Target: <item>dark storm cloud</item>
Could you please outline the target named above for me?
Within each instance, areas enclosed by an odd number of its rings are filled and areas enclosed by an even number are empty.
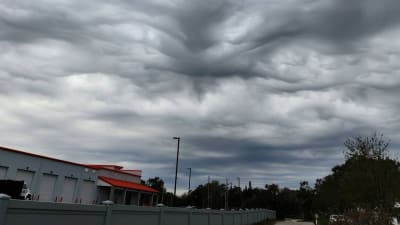
[[[347,50],[357,46],[357,41],[362,41],[365,36],[372,35],[387,28],[398,24],[397,12],[400,5],[395,1],[388,0],[381,4],[374,1],[340,1],[306,2],[304,8],[286,5],[288,9],[283,9],[279,12],[273,12],[273,8],[267,4],[262,7],[265,11],[258,11],[255,4],[246,9],[243,5],[227,2],[212,5],[208,4],[193,4],[192,8],[184,9],[186,14],[173,17],[179,24],[177,32],[181,33],[186,37],[183,42],[184,48],[178,50],[167,41],[163,43],[161,51],[172,58],[172,71],[197,77],[201,76],[212,77],[239,76],[245,77],[262,76],[279,79],[279,76],[275,76],[267,71],[258,71],[255,67],[257,61],[263,61],[257,58],[257,48],[265,48],[262,54],[267,55],[275,49],[299,38],[313,38],[319,41],[327,41],[333,45],[332,49],[340,49]],[[255,14],[260,16],[261,22],[254,27],[246,36],[233,41],[227,40],[220,36],[216,35],[218,29],[224,29],[221,20],[227,20],[241,10],[245,11],[248,15]],[[222,44],[229,45],[233,52],[223,53],[217,56],[208,53],[210,49]]]
[[[392,140],[393,155],[398,154],[399,144],[400,106],[398,100],[400,81],[399,73],[400,47],[398,43],[400,3],[394,0],[313,1],[305,0],[236,1],[232,0],[211,1],[37,1],[33,2],[17,0],[0,2],[0,117],[2,138],[0,144],[74,161],[117,164],[134,169],[144,169],[144,177],[161,176],[171,188],[174,172],[176,143],[171,136],[182,136],[179,185],[183,187],[187,174],[186,167],[193,167],[193,184],[205,183],[209,174],[214,179],[235,181],[237,176],[260,185],[274,182],[295,188],[301,179],[312,181],[327,174],[332,166],[342,162],[343,141],[349,136],[370,134],[374,131],[383,132]]]

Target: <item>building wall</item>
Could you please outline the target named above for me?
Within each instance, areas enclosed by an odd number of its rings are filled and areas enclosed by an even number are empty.
[[[99,169],[101,170],[98,170],[98,176],[104,176],[113,178],[127,181],[135,183],[140,183],[141,179],[139,176],[137,176],[129,174],[123,173],[119,173],[115,171],[107,170],[103,169]]]
[[[100,203],[107,200],[110,200],[110,187],[106,187],[98,186],[97,193],[97,202]]]
[[[96,198],[97,171],[86,167],[48,159],[21,153],[8,151],[0,149],[0,179],[23,180],[26,182],[34,197],[34,200],[54,202],[73,202],[87,204],[91,204]]]

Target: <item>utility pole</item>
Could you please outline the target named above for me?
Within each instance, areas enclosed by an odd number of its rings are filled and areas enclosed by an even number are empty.
[[[240,194],[240,208],[243,208],[242,201],[243,203],[242,196],[242,192],[241,188],[240,184],[241,186],[240,181],[240,177],[237,177],[238,181],[239,188]]]
[[[226,178],[226,184],[225,199],[225,210],[228,210],[228,178]]]
[[[178,169],[179,155],[180,141],[180,137],[173,137],[173,139],[177,140],[177,148],[176,165],[175,177],[174,188],[174,193],[172,206],[174,206],[176,196],[176,192],[177,178]]]
[[[189,171],[189,177],[188,192],[188,203],[189,207],[191,203],[190,199],[191,189],[190,190],[191,186],[190,183],[191,185],[191,168],[187,168]]]
[[[162,188],[161,197],[161,202],[163,205],[164,197],[164,187]]]
[[[207,208],[210,208],[210,176],[208,176],[208,183],[207,188],[208,186],[207,200]]]
[[[192,168],[187,168],[189,171],[189,176],[188,191],[188,196],[190,194],[191,190],[191,178]]]

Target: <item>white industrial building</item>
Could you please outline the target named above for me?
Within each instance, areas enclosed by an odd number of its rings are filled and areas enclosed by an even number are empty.
[[[141,170],[124,170],[122,167],[114,165],[92,165],[76,163],[8,148],[4,147],[0,147],[0,179],[17,180],[23,180],[32,193],[32,200],[36,201],[57,202],[87,204],[99,204],[105,200],[111,200],[118,204],[141,205],[153,205],[157,202],[158,196],[158,191],[147,186],[141,184]]]

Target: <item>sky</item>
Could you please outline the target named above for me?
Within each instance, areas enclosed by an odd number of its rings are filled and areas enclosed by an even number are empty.
[[[178,183],[178,193],[188,190],[188,167],[192,168],[192,187],[207,182],[207,176],[224,183],[226,178],[236,186],[240,176],[242,188],[251,180],[253,185],[261,187],[273,183],[297,189],[301,180],[314,181],[329,174],[332,167],[343,162],[343,142],[349,137],[382,133],[391,143],[391,155],[396,158],[400,150],[400,40],[400,2],[396,0],[218,0],[117,0],[113,1],[97,0],[1,0],[0,8],[0,145],[76,162],[121,165],[127,169],[143,169],[143,179],[158,176],[164,180],[169,191],[173,188],[177,143],[173,136],[181,137]]]

